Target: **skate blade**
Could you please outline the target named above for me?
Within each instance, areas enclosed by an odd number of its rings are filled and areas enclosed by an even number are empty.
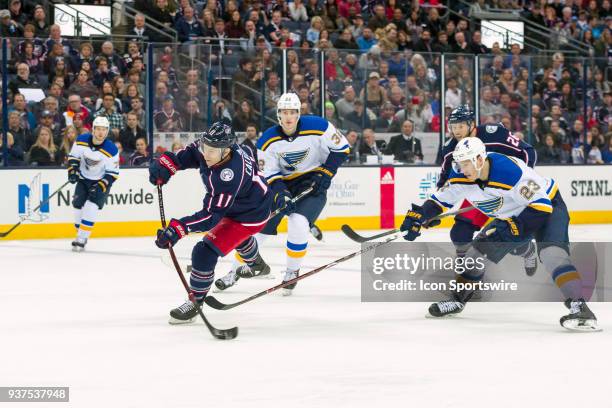
[[[447,319],[456,317],[459,313],[454,313],[441,316],[435,316],[427,312],[425,316],[425,318],[432,319]]]
[[[283,288],[281,292],[282,296],[290,296],[292,295],[292,291],[294,291],[291,289]]]
[[[171,316],[168,321],[169,324],[172,325],[180,325],[192,323],[195,321],[195,317],[188,320],[180,320],[176,319]]]
[[[603,329],[599,327],[596,320],[592,319],[583,320],[579,319],[573,319],[571,320],[567,320],[561,324],[566,329],[575,332],[599,332],[603,330]]]
[[[85,249],[80,247],[74,246],[72,248],[72,252],[79,253],[84,252]]]

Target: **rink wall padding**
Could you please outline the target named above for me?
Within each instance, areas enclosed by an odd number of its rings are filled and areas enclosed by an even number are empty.
[[[427,166],[409,167],[393,167],[366,166],[362,167],[344,167],[339,170],[328,193],[328,203],[317,224],[322,230],[338,230],[345,222],[357,229],[370,229],[391,228],[394,217],[395,226],[400,225],[403,215],[412,202],[420,203],[434,191],[440,168]],[[5,239],[35,239],[68,238],[75,236],[73,211],[71,202],[74,186],[68,185],[37,212],[31,211],[65,182],[67,174],[65,169],[0,170],[0,183],[2,194],[0,201],[0,231],[6,231],[23,217],[27,217],[26,221]],[[152,236],[160,226],[156,189],[148,181],[148,173],[146,169],[123,169],[119,179],[112,187],[111,194],[94,227],[93,237]],[[537,168],[541,174],[555,178],[570,211],[572,224],[612,223],[612,168],[605,166],[542,166]],[[205,192],[197,170],[189,170],[178,173],[164,189],[166,217],[180,217],[200,210]],[[444,220],[442,227],[450,226],[451,220]],[[286,223],[281,223],[281,231],[286,231]]]

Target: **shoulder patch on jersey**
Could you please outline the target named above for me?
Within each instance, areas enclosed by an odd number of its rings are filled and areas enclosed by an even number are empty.
[[[498,127],[498,125],[486,125],[485,129],[487,133],[495,133],[497,131]]]
[[[223,181],[228,182],[232,180],[234,178],[234,174],[233,170],[229,168],[224,168],[220,173],[220,179]]]
[[[282,139],[282,132],[278,125],[274,125],[266,130],[258,140],[256,144],[257,149],[265,151],[269,145],[274,142]]]
[[[521,169],[517,163],[506,155],[490,152],[487,157],[489,158],[491,164],[491,168],[488,181],[486,186],[508,190],[512,189],[518,182],[521,178],[523,173]]]

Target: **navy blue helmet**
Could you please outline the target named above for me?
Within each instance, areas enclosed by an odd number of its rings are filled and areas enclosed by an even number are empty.
[[[474,112],[469,105],[465,104],[466,105],[461,105],[454,109],[449,116],[448,121],[449,124],[459,123],[466,122],[474,122],[475,118]]]
[[[208,130],[204,132],[200,135],[200,139],[202,143],[208,146],[218,148],[227,148],[231,146],[236,143],[237,138],[230,125],[222,122],[214,122]]]

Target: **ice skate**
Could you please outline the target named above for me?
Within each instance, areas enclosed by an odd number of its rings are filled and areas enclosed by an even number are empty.
[[[198,314],[197,308],[194,303],[189,300],[187,300],[184,304],[170,311],[170,315],[169,324],[177,325],[180,324],[185,324],[193,322],[195,318]],[[197,303],[201,306],[202,302]]]
[[[597,323],[597,320],[594,314],[589,308],[584,300],[584,299],[573,300],[567,299],[564,303],[566,307],[570,310],[569,314],[561,317],[560,322],[563,327],[571,331],[590,332],[601,331]]]
[[[284,275],[283,282],[286,282],[291,280],[299,276],[299,270],[297,271],[291,271],[287,270]],[[296,282],[282,288],[282,295],[285,296],[289,296],[291,295],[293,290],[296,286],[298,282]]]
[[[525,273],[529,276],[533,276],[537,269],[538,258],[536,246],[533,240],[529,242],[527,251],[523,254]]]
[[[229,273],[221,278],[217,279],[213,288],[213,292],[217,293],[225,290],[234,285],[240,278],[236,271],[230,271]]]
[[[85,238],[77,238],[71,243],[73,252],[83,252],[87,243],[87,239]]]
[[[238,277],[247,279],[252,278],[271,278],[270,273],[271,269],[268,264],[267,265],[259,253],[253,265],[249,265],[245,264],[237,268],[236,273]]]

